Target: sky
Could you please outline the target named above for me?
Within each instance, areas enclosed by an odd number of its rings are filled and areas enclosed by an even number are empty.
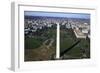
[[[79,18],[90,19],[90,14],[82,13],[64,13],[58,12],[60,13],[56,12],[43,12],[29,11],[24,11],[24,15],[27,16],[41,16],[54,17],[60,17],[73,18]]]

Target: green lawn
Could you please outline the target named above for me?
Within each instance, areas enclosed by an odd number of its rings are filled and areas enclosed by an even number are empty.
[[[25,54],[24,52],[25,56],[24,58],[26,62],[27,61],[37,61],[46,60],[50,60],[54,59],[56,52],[56,29],[47,29],[44,31],[39,30],[41,31],[37,31],[43,33],[40,35],[34,35],[31,37],[26,37],[25,40]],[[48,47],[48,46],[51,41],[50,39],[53,39],[54,41],[52,45]],[[46,43],[44,42],[47,40],[48,40]],[[44,44],[45,43],[45,46]]]
[[[25,38],[25,49],[34,49],[40,47],[42,44],[42,39],[41,38],[37,38],[33,37],[35,38]]]
[[[87,57],[90,57],[90,52],[89,54],[90,50],[90,46],[89,42],[86,41],[88,40],[82,39],[81,39],[80,43],[73,48],[71,49],[73,50],[71,50],[65,54],[70,55],[74,57],[82,57],[81,50],[79,49],[83,48],[87,50],[86,53]]]
[[[68,30],[62,29],[61,28],[60,35],[61,33],[60,39],[61,37],[60,42],[60,49],[61,51],[59,52],[62,52],[73,45],[76,41],[81,40],[77,45],[74,45],[76,46],[72,48],[72,49],[65,53],[65,55],[68,55],[73,57],[80,58],[82,56],[80,48],[81,49],[82,48],[87,50],[86,53],[87,56],[90,57],[90,42],[85,39],[77,39],[74,34],[72,30],[68,29],[70,30],[66,29]]]
[[[71,34],[74,33],[70,30],[63,30],[63,28],[60,32],[60,48],[61,52],[67,48],[68,48],[78,40],[79,39],[75,39],[77,38],[73,35]]]
[[[41,46],[45,40],[52,38],[55,40],[56,40],[56,29],[48,29],[45,31],[43,31],[42,35],[37,35],[39,36],[33,35],[34,36],[30,38],[26,37],[25,38],[25,49],[33,49],[37,48]],[[46,44],[48,45],[50,42],[50,40],[48,40]],[[54,45],[52,46],[57,46],[55,45]],[[41,30],[40,31],[41,33]],[[55,43],[55,42],[54,41],[54,43]]]

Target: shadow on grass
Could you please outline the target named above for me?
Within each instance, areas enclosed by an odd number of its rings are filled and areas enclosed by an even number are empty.
[[[79,40],[70,47],[66,49],[62,52],[60,53],[60,57],[64,55],[65,53],[69,51],[78,44],[81,40]]]

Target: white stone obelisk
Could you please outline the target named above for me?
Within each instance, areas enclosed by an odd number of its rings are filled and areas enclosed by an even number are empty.
[[[60,26],[58,22],[57,24],[57,35],[56,44],[57,42],[56,46],[57,44],[56,51],[56,59],[59,59],[60,57]]]

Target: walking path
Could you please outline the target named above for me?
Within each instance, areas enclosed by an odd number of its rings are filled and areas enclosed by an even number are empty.
[[[54,41],[55,40],[51,38],[51,39],[49,39],[43,42],[43,45],[47,47],[49,49],[50,49],[50,45],[51,47]],[[50,41],[49,45],[46,45],[46,44],[49,40],[50,40]]]
[[[51,40],[49,44],[48,46],[47,44],[47,48],[50,49],[50,45],[51,47],[54,41],[54,39],[49,39]]]

